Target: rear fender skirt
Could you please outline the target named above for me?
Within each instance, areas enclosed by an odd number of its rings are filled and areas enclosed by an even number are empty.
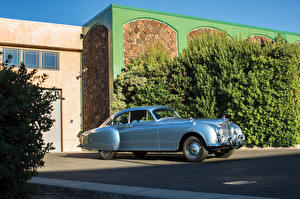
[[[112,127],[108,127],[101,130],[102,131],[97,131],[97,130],[93,133],[89,134],[89,139],[90,147],[97,150],[113,150],[115,151],[119,149],[120,143],[120,138],[119,131],[116,129]]]

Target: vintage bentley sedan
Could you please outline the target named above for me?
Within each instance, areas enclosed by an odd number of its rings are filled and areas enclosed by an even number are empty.
[[[240,148],[243,144],[244,136],[239,126],[225,119],[183,119],[174,109],[164,106],[153,106],[151,107],[138,107],[126,109],[117,113],[109,118],[99,127],[88,131],[84,133],[80,136],[80,147],[92,150],[98,150],[99,154],[102,159],[114,159],[117,152],[125,151],[132,152],[137,157],[144,157],[148,152],[163,151],[173,151],[175,152],[182,151],[187,160],[194,162],[200,162],[207,158],[208,153],[213,153],[218,157],[228,158],[233,153],[235,149]]]

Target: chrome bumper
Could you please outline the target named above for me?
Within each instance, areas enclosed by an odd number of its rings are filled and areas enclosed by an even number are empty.
[[[236,139],[228,138],[229,139],[225,142],[212,144],[207,145],[207,148],[210,149],[228,149],[232,148],[237,149],[241,148],[244,144],[243,136],[240,137]]]

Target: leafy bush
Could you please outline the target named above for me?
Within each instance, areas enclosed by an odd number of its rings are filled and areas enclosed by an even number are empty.
[[[249,146],[291,146],[295,143],[297,128],[297,116],[296,103],[297,99],[295,92],[299,86],[299,79],[297,79],[297,73],[299,76],[299,48],[290,44],[286,44],[279,34],[276,45],[267,44],[262,48],[257,44],[250,41],[237,39],[232,40],[217,33],[212,34],[205,34],[199,38],[195,38],[190,42],[189,46],[174,62],[171,73],[170,84],[171,91],[177,98],[173,103],[179,109],[181,114],[187,117],[207,117],[211,118],[225,115],[240,125],[246,136],[246,141]]]
[[[291,146],[295,144],[300,122],[299,117],[299,82],[300,48],[295,45],[285,43],[284,39],[279,34],[274,45],[265,42],[264,47],[250,41],[237,38],[231,39],[222,34],[215,33],[205,34],[190,41],[189,46],[172,61],[166,53],[162,53],[158,50],[152,49],[138,59],[121,74],[115,81],[115,96],[118,96],[118,103],[112,103],[116,107],[122,108],[140,105],[168,105],[176,108],[182,116],[198,118],[220,118],[223,114],[241,126],[246,136],[246,143],[250,146]]]
[[[149,105],[156,105],[163,104],[167,102],[170,96],[169,91],[167,88],[167,75],[169,72],[168,66],[172,60],[167,50],[164,46],[159,43],[155,43],[154,45],[149,48],[146,52],[137,59],[132,59],[130,63],[117,78],[114,83],[114,89],[113,100],[111,104],[111,112],[114,113],[123,109],[136,106]]]
[[[0,67],[0,172],[1,190],[0,192],[1,198],[29,198],[32,190],[27,182],[30,178],[37,174],[37,168],[44,164],[43,159],[44,155],[48,152],[51,146],[49,143],[45,144],[42,138],[42,132],[49,130],[52,125],[53,121],[50,117],[52,109],[51,102],[57,99],[56,94],[52,92],[43,90],[40,86],[47,77],[46,75],[36,76],[36,69],[28,73],[23,64],[17,70],[7,66]]]

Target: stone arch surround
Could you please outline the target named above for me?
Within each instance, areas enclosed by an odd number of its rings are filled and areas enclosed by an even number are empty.
[[[130,21],[123,26],[124,44],[124,61],[125,65],[129,63],[131,58],[137,57],[149,47],[155,43],[155,42],[159,42],[163,44],[168,50],[172,58],[173,57],[177,56],[177,35],[175,30],[169,26],[165,24],[155,20],[151,19],[140,19],[138,20]]]
[[[257,43],[261,46],[264,46],[266,42],[270,43],[272,44],[276,42],[271,39],[265,36],[258,35],[254,35],[247,38],[247,39],[255,43]]]
[[[84,72],[82,72],[82,89],[83,111],[84,118],[83,119],[83,126],[84,131],[94,128],[98,126],[109,117],[109,74],[108,43],[108,30],[105,26],[101,25],[96,25],[91,29],[85,37],[83,43],[83,53],[82,57],[83,61],[82,66]]]
[[[188,39],[192,39],[194,37],[198,35],[198,36],[204,33],[219,33],[224,36],[228,36],[226,37],[230,38],[228,35],[221,31],[215,28],[207,27],[203,27],[195,29],[188,33]]]

